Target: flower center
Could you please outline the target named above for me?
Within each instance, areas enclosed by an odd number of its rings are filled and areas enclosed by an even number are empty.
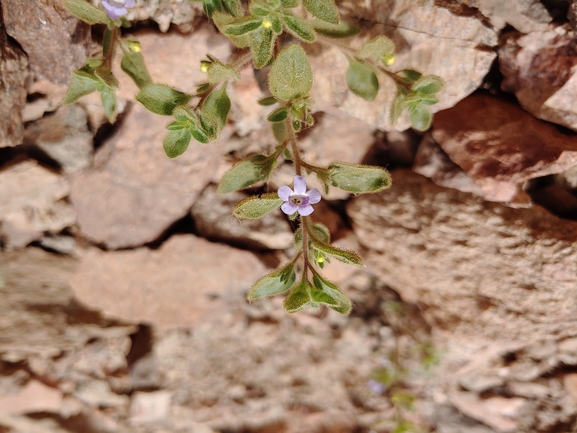
[[[297,206],[302,206],[300,205],[306,206],[308,203],[308,199],[306,196],[302,195],[295,195],[297,194],[293,195],[289,199],[291,203]]]

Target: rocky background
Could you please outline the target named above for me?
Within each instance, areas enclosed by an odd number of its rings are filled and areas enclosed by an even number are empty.
[[[393,88],[385,79],[376,103],[368,103],[345,91],[346,58],[336,49],[308,46],[316,75],[315,98],[318,126],[302,135],[306,158],[324,163],[334,160],[379,164],[391,170],[394,186],[380,194],[354,197],[332,190],[313,215],[330,227],[338,244],[360,252],[367,265],[362,271],[331,263],[324,274],[344,288],[356,305],[350,318],[322,309],[286,315],[278,298],[247,304],[245,294],[253,281],[285,260],[291,250],[293,228],[279,212],[254,223],[231,218],[231,208],[245,193],[218,196],[214,188],[221,174],[242,156],[274,146],[274,141],[256,100],[262,96],[261,77],[248,67],[231,90],[234,107],[223,139],[209,146],[194,145],[179,159],[167,160],[161,146],[166,119],[149,113],[132,100],[137,88],[121,73],[121,114],[116,125],[107,125],[97,94],[69,106],[60,105],[71,73],[98,49],[98,29],[92,31],[65,11],[62,0],[0,0],[0,309],[0,433],[176,432],[181,433],[389,433],[392,408],[386,392],[370,381],[376,371],[391,367],[386,355],[396,346],[408,353],[419,344],[434,344],[440,365],[426,371],[413,359],[407,381],[417,409],[408,416],[425,430],[445,433],[577,432],[577,48],[575,30],[577,4],[564,0],[341,0],[342,11],[368,34],[385,33],[399,47],[395,68],[411,67],[443,77],[447,83],[431,130],[423,135],[407,129],[403,118],[395,131],[386,121]],[[206,51],[225,60],[234,50],[205,20],[199,6],[186,0],[139,0],[129,18],[137,23],[127,34],[139,40],[153,78],[190,92],[202,78],[198,64]],[[291,168],[283,165],[270,185],[253,191],[273,190],[291,180]],[[394,315],[386,305],[398,305]]]

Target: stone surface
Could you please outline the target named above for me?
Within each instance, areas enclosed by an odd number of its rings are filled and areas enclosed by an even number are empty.
[[[7,34],[18,42],[27,55],[31,70],[37,78],[45,78],[57,84],[65,85],[69,82],[71,73],[82,66],[87,56],[87,48],[90,42],[90,28],[70,14],[64,5],[64,0],[48,0],[40,2],[33,0],[3,0],[2,9]]]
[[[27,126],[24,143],[35,145],[44,152],[57,163],[65,173],[70,173],[89,166],[92,160],[93,150],[93,135],[88,129],[86,112],[77,105],[61,106],[55,113],[44,117]]]
[[[341,5],[348,15],[365,20],[374,25],[368,35],[385,34],[395,42],[397,49],[394,71],[406,68],[417,69],[423,73],[439,75],[450,85],[439,94],[440,102],[431,108],[436,112],[453,106],[479,86],[495,58],[495,52],[483,48],[498,45],[495,31],[487,27],[478,18],[454,15],[448,10],[428,2],[418,3],[392,0],[368,2],[349,1],[343,1]],[[396,90],[394,83],[385,77],[380,78],[381,89],[375,101],[367,102],[349,92],[345,82],[345,73],[349,65],[344,55],[336,48],[324,48],[313,53],[312,66],[315,74],[314,99],[319,103],[326,102],[338,107],[350,114],[376,127],[387,130],[393,129],[389,121],[389,109]],[[396,128],[402,130],[410,126],[406,117],[401,117]]]
[[[523,33],[528,33],[545,29],[552,18],[543,4],[537,0],[510,0],[506,1],[496,0],[460,0],[456,1],[446,0],[436,0],[435,4],[445,7],[450,10],[455,14],[468,16],[468,15],[486,18],[490,24],[496,31],[500,31],[508,24]]]
[[[133,394],[130,407],[130,418],[132,422],[139,423],[148,423],[164,419],[168,416],[170,408],[171,397],[171,393],[167,391],[157,391],[153,392],[137,392]]]
[[[525,35],[512,35],[501,42],[499,50],[499,66],[504,78],[501,84],[502,90],[514,93],[521,106],[536,117],[573,129],[577,131],[577,109],[574,103],[574,96],[577,89],[577,77],[573,70],[577,64],[576,49],[573,42],[575,37],[574,31],[565,26]]]
[[[577,164],[577,137],[561,132],[552,125],[537,120],[512,103],[486,94],[475,94],[462,101],[455,107],[439,113],[435,116],[432,134],[434,139],[448,155],[452,161],[459,165],[475,182],[487,200],[521,205],[528,202],[526,194],[520,190],[521,184],[530,179],[562,172]]]
[[[218,312],[236,299],[243,297],[254,281],[266,273],[265,267],[251,253],[214,243],[189,235],[172,236],[157,251],[146,248],[108,253],[97,249],[79,250],[82,262],[79,272],[70,282],[77,297],[85,304],[103,311],[106,315],[133,322],[150,322],[160,326],[192,326]]]
[[[11,147],[20,144],[23,137],[24,129],[23,121],[21,112],[26,102],[26,91],[25,82],[28,76],[28,60],[25,53],[13,43],[9,42],[4,26],[1,12],[0,14],[0,120],[0,148],[5,147]]]
[[[15,415],[34,412],[58,412],[62,401],[62,394],[59,390],[49,387],[38,381],[32,380],[25,385],[18,393],[0,396],[0,416],[10,414]]]
[[[69,186],[65,179],[32,161],[27,160],[14,163],[0,171],[0,221],[2,225],[0,231],[3,243],[9,248],[20,248],[41,237],[44,232],[57,233],[75,223],[75,214],[71,206],[64,201],[69,192]]]
[[[271,212],[256,220],[239,220],[231,214],[235,204],[248,196],[240,192],[235,192],[227,194],[220,194],[216,192],[216,186],[210,185],[202,193],[195,202],[191,210],[191,214],[194,220],[196,229],[200,235],[208,239],[227,242],[249,248],[264,249],[285,249],[292,246],[294,236],[284,215],[281,211]]]
[[[203,190],[218,165],[220,147],[219,142],[206,146],[193,141],[187,151],[180,158],[167,159],[161,144],[166,133],[165,126],[171,120],[151,113],[138,104],[134,104],[126,115],[115,134],[98,150],[93,167],[82,172],[75,173],[71,178],[71,201],[77,213],[80,233],[91,241],[113,249],[138,246],[155,240],[172,224],[187,214],[199,193]]]
[[[367,264],[379,274],[384,282],[399,292],[405,300],[425,305],[425,317],[433,326],[451,333],[484,338],[530,340],[555,334],[570,335],[577,332],[577,303],[571,293],[577,285],[577,254],[573,246],[577,239],[577,222],[560,220],[538,207],[530,209],[513,209],[484,201],[470,194],[439,187],[422,177],[407,171],[393,171],[393,187],[379,194],[356,197],[348,206],[347,210],[360,243],[371,250],[365,255]]]
[[[179,30],[185,32],[191,31],[194,27],[195,18],[204,16],[201,5],[197,3],[193,3],[183,0],[136,0],[136,4],[134,8],[130,10],[126,17],[129,21],[140,21],[151,20],[157,23],[161,32],[167,32],[171,24],[178,26]],[[99,0],[92,0],[93,4],[97,4]]]

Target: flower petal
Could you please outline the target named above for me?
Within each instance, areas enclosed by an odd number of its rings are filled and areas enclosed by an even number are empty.
[[[307,216],[313,213],[314,209],[313,208],[309,203],[308,205],[302,206],[302,205],[298,207],[298,213],[302,216]]]
[[[321,201],[321,194],[318,189],[314,188],[313,188],[306,193],[307,196],[310,204],[315,204]]]
[[[293,192],[291,188],[287,186],[282,186],[278,189],[277,193],[280,199],[286,202],[287,201],[289,200],[290,196]]]
[[[129,8],[131,8],[135,6],[135,0],[125,0],[125,6]]]
[[[302,195],[306,195],[306,181],[304,177],[302,176],[294,176],[294,190],[295,194]]]
[[[290,215],[297,211],[297,206],[290,202],[285,202],[281,207],[281,209],[285,214]]]

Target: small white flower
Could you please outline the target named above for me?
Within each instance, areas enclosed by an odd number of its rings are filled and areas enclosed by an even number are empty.
[[[278,193],[279,198],[286,202],[281,206],[281,210],[287,215],[291,215],[297,212],[302,216],[308,216],[314,211],[312,204],[318,203],[321,199],[321,195],[318,189],[314,188],[308,191],[306,189],[306,179],[302,176],[294,176],[294,191],[288,186],[283,186],[279,188]]]
[[[135,0],[102,0],[102,4],[108,16],[112,19],[116,19],[121,17],[127,14],[127,8],[131,8],[135,6]]]

